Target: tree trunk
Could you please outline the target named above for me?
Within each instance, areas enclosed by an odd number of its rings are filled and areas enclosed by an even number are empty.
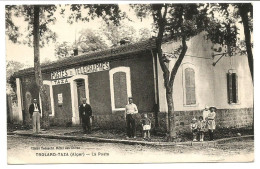
[[[175,123],[174,109],[173,94],[172,90],[173,86],[169,87],[167,87],[166,92],[166,97],[168,108],[168,127],[169,125],[168,130],[169,130],[168,132],[169,134],[168,141],[173,141],[174,138],[176,138]]]
[[[248,14],[249,10],[248,9],[248,5],[250,4],[241,4],[243,5],[239,5],[239,12],[242,19],[244,30],[245,39],[247,55],[248,55],[248,62],[250,70],[252,81],[254,81],[253,70],[253,57],[251,45],[251,35],[249,27]]]
[[[33,31],[33,35],[34,53],[34,64],[35,78],[39,93],[40,93],[40,95],[42,103],[42,128],[47,129],[49,128],[49,106],[48,99],[45,87],[44,88],[42,77],[40,62],[39,39],[40,41],[39,26],[40,20],[39,22],[40,7],[39,5],[35,5],[34,8],[34,12]]]

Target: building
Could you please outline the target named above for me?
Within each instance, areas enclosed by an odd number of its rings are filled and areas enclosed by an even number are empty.
[[[124,114],[124,108],[127,103],[127,97],[132,96],[141,114],[146,112],[154,119],[154,111],[157,104],[159,108],[158,120],[161,127],[165,129],[165,120],[167,109],[166,98],[162,71],[160,67],[155,48],[155,39],[151,39],[134,44],[128,44],[102,51],[94,52],[67,59],[50,64],[42,66],[43,82],[48,88],[47,93],[49,97],[50,107],[50,119],[51,125],[79,125],[80,123],[78,108],[82,98],[86,97],[93,109],[94,121],[94,125],[100,127],[125,129]],[[174,101],[177,130],[182,131],[187,130],[192,118],[200,116],[205,105],[216,106],[218,109],[216,113],[216,122],[218,127],[236,127],[251,126],[253,122],[253,87],[246,55],[225,56],[220,59],[220,55],[212,55],[221,53],[213,52],[212,48],[220,47],[213,44],[205,38],[204,33],[192,38],[187,42],[188,50],[176,76],[173,95]],[[17,113],[19,117],[20,121],[29,119],[28,108],[33,98],[39,98],[39,94],[36,87],[33,68],[18,71],[16,75],[17,88],[18,108]],[[170,69],[174,64],[176,59],[174,53],[180,44],[172,40],[164,41],[163,49],[166,59],[170,56],[167,64]],[[216,63],[215,67],[212,63]]]

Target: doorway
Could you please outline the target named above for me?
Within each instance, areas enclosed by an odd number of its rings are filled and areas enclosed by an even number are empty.
[[[83,98],[87,98],[87,102],[89,105],[89,97],[88,80],[88,76],[86,75],[78,75],[71,77],[69,80],[70,85],[71,89],[72,110],[72,123],[73,125],[77,125],[81,124],[79,114],[79,109],[78,109],[80,104],[82,104],[82,100]]]
[[[85,83],[84,79],[79,79],[75,80],[77,88],[77,94],[78,98],[77,96],[78,102],[78,108],[83,102],[83,98],[86,98],[86,94]],[[78,113],[78,115],[80,126],[82,123],[82,121],[80,117],[80,113]]]

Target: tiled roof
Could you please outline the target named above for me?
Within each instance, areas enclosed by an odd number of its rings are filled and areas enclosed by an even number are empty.
[[[156,41],[153,37],[151,39],[133,44],[128,44],[100,51],[92,52],[76,56],[77,57],[70,57],[65,59],[41,66],[42,72],[43,72],[60,68],[73,67],[71,66],[79,65],[85,63],[98,61],[107,60],[117,57],[116,58],[123,56],[127,54],[153,49],[156,47]],[[33,67],[25,69],[24,69],[17,72],[15,75],[17,77],[26,75],[31,74],[35,71]]]

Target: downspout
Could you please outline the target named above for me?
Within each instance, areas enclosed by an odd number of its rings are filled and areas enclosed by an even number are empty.
[[[158,120],[159,122],[158,114],[160,109],[159,106],[160,106],[159,104],[159,100],[158,85],[158,73],[157,64],[157,60],[156,56],[154,56],[152,49],[150,50],[152,55],[153,61],[153,72],[154,78],[153,76],[154,81],[154,85],[155,97],[155,104],[153,108],[155,115],[155,126],[156,128],[159,127],[159,123]]]

